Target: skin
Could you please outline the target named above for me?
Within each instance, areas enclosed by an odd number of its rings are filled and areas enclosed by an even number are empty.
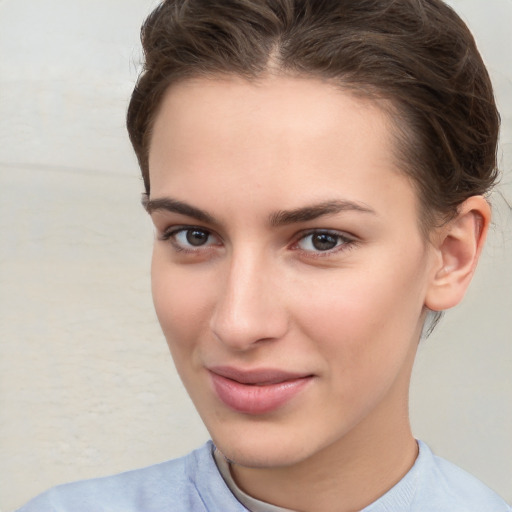
[[[418,452],[408,419],[408,389],[413,362],[427,307],[442,309],[459,301],[473,273],[489,219],[483,198],[475,198],[462,208],[460,216],[426,241],[420,231],[417,196],[409,180],[396,168],[389,120],[374,102],[353,96],[319,80],[270,75],[254,83],[239,78],[199,79],[171,86],[155,120],[149,156],[151,192],[147,206],[156,229],[152,268],[154,306],[181,378],[217,446],[232,462],[232,473],[239,486],[255,498],[300,511],[350,511],[363,509],[397,483],[413,465]],[[245,370],[269,368],[309,375],[308,384],[282,407],[264,414],[244,414],[229,407],[215,394],[209,369],[221,365]],[[328,230],[334,247],[318,251],[312,234]],[[202,245],[191,245],[187,238],[191,227],[199,229]],[[324,207],[340,201],[342,208]]]

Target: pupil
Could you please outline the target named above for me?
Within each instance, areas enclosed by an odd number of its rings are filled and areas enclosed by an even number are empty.
[[[337,246],[337,238],[335,235],[325,234],[315,234],[312,239],[312,243],[316,250],[324,251],[329,250]]]
[[[200,230],[188,230],[186,236],[187,242],[194,246],[200,246],[207,242],[208,236],[209,235],[205,232]]]

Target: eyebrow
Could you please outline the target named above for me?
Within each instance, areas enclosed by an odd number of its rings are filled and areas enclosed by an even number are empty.
[[[270,216],[270,224],[275,227],[294,223],[305,222],[317,219],[322,216],[336,214],[345,211],[354,211],[376,215],[375,211],[366,205],[346,200],[333,200],[322,202],[318,204],[299,208],[287,211],[280,211],[275,213]]]
[[[148,213],[151,214],[156,211],[166,211],[181,214],[195,219],[202,222],[209,223],[214,223],[215,221],[212,215],[200,209],[183,202],[167,197],[164,198],[150,199],[144,194],[142,198],[142,204]]]
[[[347,200],[330,200],[316,204],[289,210],[283,210],[275,212],[269,216],[269,222],[271,226],[276,227],[297,223],[311,221],[323,216],[335,214],[346,211],[352,211],[376,215],[376,212],[367,205]],[[216,223],[216,219],[212,215],[205,211],[181,201],[168,197],[154,199],[150,199],[144,194],[142,198],[142,203],[144,207],[149,214],[162,210],[187,216],[206,223]]]

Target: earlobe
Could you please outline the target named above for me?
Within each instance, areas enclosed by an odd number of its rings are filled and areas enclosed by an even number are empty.
[[[428,309],[435,311],[441,311],[455,306],[461,301],[470,283],[486,238],[491,216],[490,206],[483,196],[471,196],[460,207],[456,217],[440,228],[435,241],[436,262],[432,270],[432,276],[426,296],[425,305]]]

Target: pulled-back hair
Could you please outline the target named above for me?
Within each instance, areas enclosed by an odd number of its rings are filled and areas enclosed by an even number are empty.
[[[423,226],[430,227],[435,218],[448,218],[456,213],[458,205],[470,196],[487,194],[497,179],[496,157],[499,122],[491,82],[469,29],[454,11],[440,0],[164,0],[149,16],[142,27],[141,34],[145,60],[143,69],[132,95],[127,116],[128,131],[142,171],[146,192],[150,192],[148,157],[153,122],[165,92],[171,84],[190,78],[233,74],[253,80],[271,71],[298,76],[315,77],[335,83],[346,90],[383,101],[395,127],[396,151],[400,167],[416,187],[422,208]]]

